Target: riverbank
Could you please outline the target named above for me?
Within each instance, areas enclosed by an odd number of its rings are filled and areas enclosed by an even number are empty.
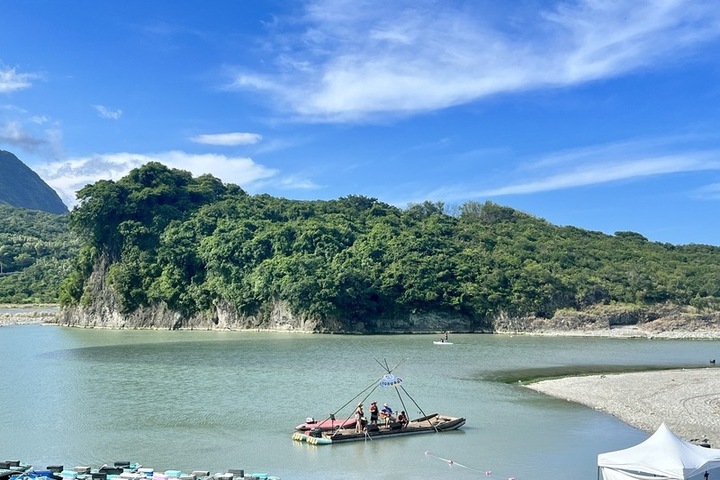
[[[592,337],[615,338],[637,338],[660,339],[720,339],[720,328],[714,325],[708,326],[691,325],[687,326],[674,326],[668,329],[663,329],[656,325],[637,325],[617,326],[601,329],[593,329],[581,328],[573,329],[547,328],[529,331],[497,331],[496,334],[546,336],[559,337]]]
[[[526,317],[517,318],[501,316],[493,323],[496,333],[560,336],[587,336],[633,338],[695,338],[720,339],[720,312],[702,310],[689,306],[683,306],[666,303],[649,306],[640,306],[624,304],[598,305],[591,306],[583,310],[575,310],[567,309],[559,310],[550,318]]]
[[[587,406],[614,416],[631,426],[652,434],[663,422],[678,436],[695,443],[710,443],[713,448],[720,448],[720,367],[670,370],[615,374],[579,376],[547,380],[527,384],[526,387],[541,393]]]
[[[544,321],[535,321],[530,329],[514,330],[502,328],[494,332],[474,332],[477,333],[491,333],[503,335],[518,335],[564,337],[646,338],[669,339],[720,339],[720,325],[716,322],[706,323],[685,319],[681,321],[674,319],[670,321],[664,319],[633,325],[616,325],[599,327],[595,324],[589,327],[587,323],[577,323],[566,325]],[[59,324],[60,306],[55,304],[0,304],[0,326],[31,324]],[[158,327],[144,327],[136,325],[130,327],[123,325],[114,328],[151,329],[158,329]],[[445,330],[423,331],[415,333],[441,333]],[[275,330],[267,328],[253,328],[253,330]],[[277,328],[278,331],[288,331],[288,328]],[[234,330],[226,325],[221,329]],[[93,324],[90,328],[101,328]]]
[[[58,305],[52,304],[35,304],[31,305],[23,304],[19,305],[13,304],[0,304],[0,327],[4,326],[34,324],[55,323],[58,315],[59,309]]]

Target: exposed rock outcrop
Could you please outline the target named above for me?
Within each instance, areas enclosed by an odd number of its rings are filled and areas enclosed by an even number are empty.
[[[704,312],[693,307],[668,304],[659,304],[654,306],[642,307],[631,305],[598,305],[582,311],[568,310],[560,310],[550,319],[530,317],[516,318],[502,316],[495,320],[495,333],[566,335],[642,337],[665,337],[669,338],[686,337],[720,337],[720,312]]]
[[[495,319],[494,328],[479,326],[466,319],[436,313],[416,314],[403,318],[370,319],[349,325],[337,319],[316,320],[294,314],[285,303],[277,301],[263,315],[253,316],[242,315],[226,302],[219,302],[211,313],[185,317],[161,304],[140,309],[129,314],[122,314],[109,303],[95,302],[91,305],[63,308],[57,317],[45,319],[67,326],[120,329],[192,329],[215,330],[261,330],[315,333],[339,333],[356,334],[379,333],[430,333],[446,331],[461,332],[565,336],[646,337],[685,338],[720,338],[720,313],[699,311],[691,307],[665,305],[643,308],[632,306],[604,306],[585,311],[559,311],[550,319],[531,317],[513,317],[502,315]]]
[[[186,317],[169,309],[163,304],[141,308],[133,312],[124,314],[119,311],[115,301],[104,302],[96,301],[89,305],[68,307],[63,308],[57,319],[58,323],[67,326],[94,328],[127,329],[189,329],[212,330],[264,330],[315,333],[342,333],[355,334],[378,333],[428,333],[448,330],[458,332],[483,332],[490,333],[490,329],[479,329],[471,324],[469,320],[432,313],[411,315],[406,318],[396,318],[370,319],[349,325],[337,319],[328,319],[320,320],[294,314],[285,302],[277,301],[267,307],[267,311],[261,315],[242,315],[228,303],[223,301],[217,302],[212,312]]]
[[[127,313],[122,312],[120,301],[114,291],[106,282],[106,275],[109,265],[107,258],[102,257],[96,266],[87,283],[88,290],[84,296],[92,301],[82,304],[63,308],[57,318],[58,323],[67,326],[94,328],[127,329],[163,329],[240,330],[270,330],[312,332],[318,329],[317,323],[302,316],[295,316],[281,301],[269,306],[267,314],[260,316],[249,316],[241,314],[226,301],[217,301],[212,311],[197,313],[191,316],[187,316],[168,308],[166,304],[159,303]]]

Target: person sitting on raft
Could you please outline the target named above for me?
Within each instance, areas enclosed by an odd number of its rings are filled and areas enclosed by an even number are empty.
[[[406,427],[408,425],[409,421],[409,420],[406,415],[405,411],[400,411],[402,412],[398,415],[397,420],[401,424],[402,428]]]
[[[387,403],[383,403],[385,404],[380,412],[380,417],[385,420],[384,421],[387,427],[392,419],[393,410],[392,412],[392,410]]]

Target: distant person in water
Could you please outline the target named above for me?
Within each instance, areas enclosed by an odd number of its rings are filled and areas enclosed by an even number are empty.
[[[444,336],[444,340],[447,341],[448,339],[448,331],[445,331]]]

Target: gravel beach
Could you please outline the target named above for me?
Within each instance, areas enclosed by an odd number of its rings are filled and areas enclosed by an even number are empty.
[[[4,326],[17,325],[33,324],[54,323],[59,309],[57,305],[16,305],[0,304],[0,327]]]
[[[555,397],[582,404],[617,417],[624,422],[641,430],[652,433],[664,422],[675,434],[688,441],[699,443],[708,442],[714,448],[720,448],[720,366],[716,367],[615,374],[581,376],[547,380],[526,384],[527,388]]]

